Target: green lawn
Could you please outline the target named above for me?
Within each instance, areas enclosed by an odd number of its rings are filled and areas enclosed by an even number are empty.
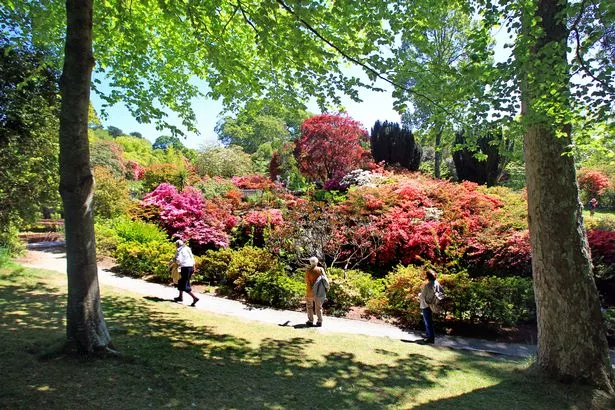
[[[582,407],[587,390],[539,380],[527,371],[528,360],[516,361],[365,336],[321,334],[313,329],[298,329],[248,322],[229,317],[210,314],[166,302],[158,302],[108,287],[102,289],[105,315],[116,346],[123,354],[122,358],[88,360],[63,357],[41,360],[39,355],[62,342],[64,334],[65,296],[65,276],[54,272],[26,269],[13,266],[0,269],[0,338],[3,347],[0,353],[0,409],[68,409],[99,408],[122,409],[161,408],[257,408],[280,409],[325,408],[345,409],[358,408],[519,409],[561,409]]]

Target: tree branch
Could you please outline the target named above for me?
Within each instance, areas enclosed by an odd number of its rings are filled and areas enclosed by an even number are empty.
[[[461,122],[464,122],[456,115],[431,98],[410,88],[396,82],[387,77],[372,67],[356,58],[349,55],[332,42],[326,38],[317,30],[301,17],[290,7],[282,0],[276,0],[281,7],[296,18],[305,28],[326,44],[331,47],[342,56],[349,61],[361,67],[376,77],[382,80],[396,88],[401,89],[407,92],[415,95],[425,100],[433,105],[440,110]]]
[[[584,60],[581,51],[581,42],[579,28],[579,24],[585,12],[586,8],[586,0],[583,0],[580,6],[580,10],[576,18],[570,29],[574,34],[576,43],[575,52],[576,59],[580,65],[583,71],[598,84],[603,87],[603,89],[611,94],[615,94],[615,89],[611,88],[609,85],[598,78],[592,73],[591,69]]]

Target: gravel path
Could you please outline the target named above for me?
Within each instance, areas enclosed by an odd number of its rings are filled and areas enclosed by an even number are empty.
[[[290,327],[303,324],[306,320],[306,314],[301,312],[250,306],[238,301],[227,299],[206,294],[197,294],[200,300],[194,309],[225,315],[235,316],[247,320],[281,325]],[[312,329],[324,333],[338,333],[357,334],[381,337],[386,337],[407,342],[415,342],[421,339],[419,333],[405,331],[391,325],[332,317],[325,317],[323,327]],[[533,345],[494,342],[485,340],[468,338],[443,336],[437,338],[436,345],[455,349],[471,350],[516,357],[529,357],[535,354],[537,346]],[[99,268],[98,274],[100,283],[140,294],[145,296],[171,300],[177,295],[177,290],[169,286],[147,282],[143,280],[116,275],[108,270]],[[46,269],[66,273],[66,256],[62,248],[49,248],[44,250],[29,250],[23,258],[16,260],[22,265],[35,268]],[[188,305],[192,300],[188,295],[184,300],[184,304]],[[615,352],[611,351],[612,361],[615,364]]]

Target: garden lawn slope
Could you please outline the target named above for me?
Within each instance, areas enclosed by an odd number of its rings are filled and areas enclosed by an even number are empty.
[[[0,402],[3,408],[155,408],[170,407],[189,408],[407,408],[423,405],[440,408],[509,408],[564,409],[579,405],[587,392],[536,380],[527,370],[527,362],[512,361],[377,338],[354,336],[324,335],[314,331],[242,322],[233,318],[212,315],[171,304],[146,299],[103,286],[103,306],[115,346],[123,353],[121,358],[103,360],[69,359],[61,356],[40,360],[40,354],[61,343],[65,334],[65,276],[57,273],[9,266],[0,269],[0,338],[3,342]]]

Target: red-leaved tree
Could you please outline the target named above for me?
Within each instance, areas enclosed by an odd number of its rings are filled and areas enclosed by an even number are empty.
[[[370,152],[361,146],[361,142],[367,142],[368,134],[361,124],[345,114],[322,114],[306,119],[301,126],[301,138],[296,142],[295,155],[301,172],[314,181],[329,182],[337,182],[349,172],[370,162]]]

